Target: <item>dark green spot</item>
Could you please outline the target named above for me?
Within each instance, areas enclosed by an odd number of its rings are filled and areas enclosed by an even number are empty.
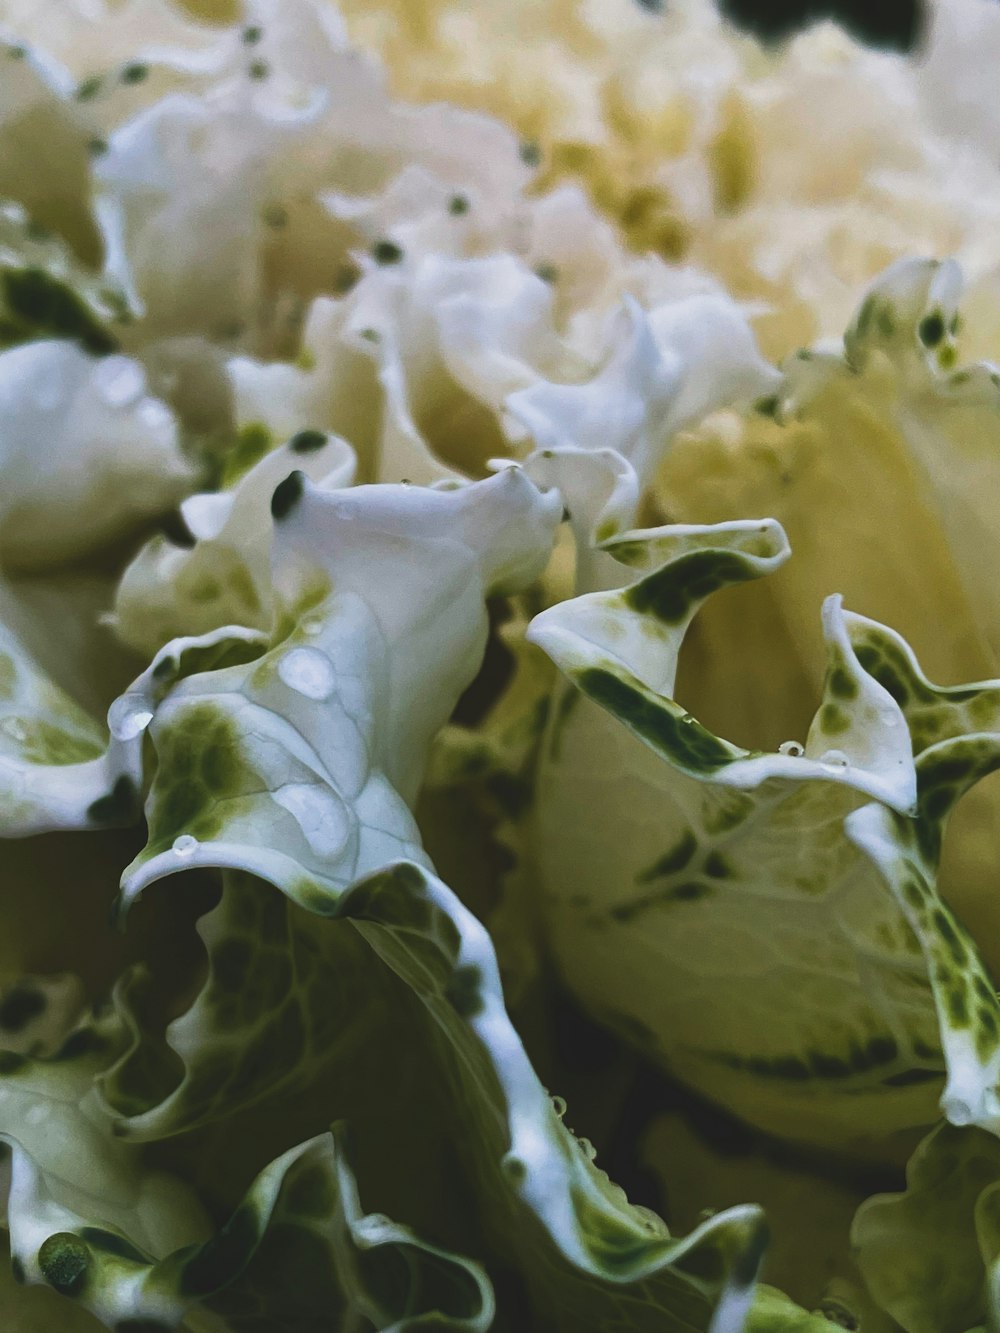
[[[889,1063],[898,1056],[898,1045],[892,1037],[883,1036],[872,1038],[868,1043],[866,1053],[869,1066]]]
[[[810,1069],[817,1077],[827,1079],[838,1079],[849,1077],[852,1072],[849,1064],[841,1058],[821,1052],[808,1052],[807,1059]]]
[[[945,324],[940,311],[934,311],[924,316],[918,326],[918,336],[926,347],[935,347],[940,343],[945,333]]]
[[[299,432],[293,436],[289,442],[289,447],[292,452],[300,454],[312,453],[323,447],[327,442],[327,436],[323,431],[307,429]]]
[[[541,263],[535,267],[534,271],[536,276],[545,283],[554,284],[558,279],[558,271],[557,267],[549,263]]]
[[[854,699],[858,693],[858,685],[853,676],[842,666],[837,666],[830,671],[827,682],[827,688],[830,693],[838,698],[849,700]]]
[[[696,901],[706,896],[709,892],[708,887],[696,881],[690,881],[681,884],[670,890],[669,898],[680,901]]]
[[[982,976],[976,975],[973,980],[973,987],[977,995],[980,999],[990,1003],[994,1002],[996,998],[995,993]]]
[[[648,692],[638,682],[630,683],[602,668],[587,668],[577,675],[577,682],[583,691],[617,717],[655,748],[667,754],[682,766],[701,772],[712,771],[731,762],[735,757],[721,741],[694,719],[686,715],[682,718],[675,705]]]
[[[888,305],[881,304],[877,307],[875,317],[878,330],[883,337],[887,339],[892,338],[896,331],[896,322],[892,310]]]
[[[760,414],[773,419],[777,418],[780,405],[780,397],[776,394],[759,397],[753,404],[755,410]]]
[[[841,734],[850,728],[850,717],[836,705],[831,703],[826,703],[821,708],[819,718],[820,725],[823,731],[829,735]]]
[[[263,209],[262,216],[265,223],[270,227],[276,229],[284,228],[288,224],[289,218],[287,209],[281,204],[274,203],[268,205]]]
[[[391,240],[383,238],[376,241],[371,248],[371,254],[377,264],[382,265],[391,265],[399,263],[403,258],[404,253],[401,247]]]
[[[636,876],[636,883],[644,883],[658,878],[676,873],[687,865],[697,848],[697,840],[691,830],[686,830],[676,845],[654,862],[647,869]]]
[[[507,816],[516,819],[530,807],[532,793],[530,786],[523,778],[516,774],[505,772],[497,772],[490,775],[485,782],[486,789]]]
[[[154,679],[161,683],[172,679],[177,673],[179,666],[177,659],[171,655],[167,655],[160,659],[152,669],[152,675]]]
[[[256,45],[262,38],[263,34],[262,27],[255,25],[249,25],[243,29],[241,36],[243,43],[247,45]]]
[[[704,866],[705,873],[714,878],[726,878],[730,876],[732,872],[730,867],[724,858],[718,852],[712,852],[706,858]]]
[[[80,101],[88,101],[95,97],[101,89],[103,81],[100,76],[91,76],[80,83],[77,87],[75,97]]]
[[[280,521],[286,518],[296,506],[302,497],[306,480],[304,474],[300,471],[294,471],[277,486],[271,498],[271,514],[276,521]]]
[[[85,1283],[91,1256],[87,1247],[74,1233],[61,1232],[48,1237],[39,1249],[38,1262],[46,1281],[57,1291],[66,1295],[76,1295]]]
[[[123,68],[121,72],[121,81],[126,84],[134,85],[142,82],[148,77],[149,71],[148,66],[142,63],[130,63]]]
[[[970,1018],[967,999],[963,988],[959,985],[955,985],[948,990],[945,999],[948,1016],[952,1026],[956,1029],[963,1029],[969,1026]]]
[[[533,141],[523,141],[519,147],[519,155],[522,162],[526,165],[532,167],[538,166],[541,160],[541,153],[539,145]]]
[[[470,202],[467,196],[463,194],[454,194],[449,201],[448,210],[451,215],[456,216],[461,216],[468,213],[470,206]]]
[[[932,921],[940,936],[948,947],[953,959],[957,964],[962,965],[966,960],[966,948],[953,922],[943,910],[939,909],[932,914]]]
[[[266,79],[271,71],[269,65],[264,59],[256,59],[249,64],[248,71],[249,77],[254,80],[259,81]]]
[[[24,1284],[26,1277],[24,1266],[20,1259],[16,1255],[12,1255],[11,1260],[11,1270],[12,1276],[15,1282],[20,1285]]]
[[[754,572],[745,558],[730,552],[714,550],[692,552],[677,559],[628,588],[622,595],[626,605],[641,614],[649,614],[666,624],[679,624],[702,601],[716,591],[731,584],[748,580]]]

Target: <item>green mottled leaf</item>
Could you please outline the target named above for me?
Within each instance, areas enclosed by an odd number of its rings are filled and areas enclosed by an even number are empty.
[[[607,715],[582,702],[552,734],[539,783],[537,856],[544,877],[549,934],[566,978],[596,1016],[639,1041],[646,1053],[763,1128],[823,1143],[851,1143],[931,1121],[946,1065],[948,1114],[989,1120],[989,1102],[968,1092],[968,1080],[993,1087],[995,997],[970,940],[935,891],[938,808],[929,802],[930,757],[913,762],[907,721],[895,698],[858,660],[836,598],[823,611],[828,660],[824,696],[804,745],[776,754],[753,754],[723,741],[671,698],[680,643],[699,602],[718,588],[769,571],[785,554],[770,525],[725,524],[712,529],[669,528],[620,540],[629,563],[667,562],[622,590],[586,595],[537,616],[528,634]],[[899,863],[913,864],[921,846],[919,915],[907,899]],[[976,1003],[966,1022],[958,1010],[975,989]],[[958,949],[963,957],[956,975],[946,962]],[[577,836],[562,833],[571,817]]]

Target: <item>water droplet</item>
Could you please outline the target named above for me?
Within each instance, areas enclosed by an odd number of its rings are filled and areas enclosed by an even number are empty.
[[[842,751],[835,749],[831,749],[824,752],[820,757],[819,762],[824,766],[837,769],[843,769],[848,767],[850,763],[848,756]]]
[[[788,740],[780,744],[778,748],[778,753],[788,756],[797,757],[801,757],[804,753],[804,747],[800,742],[793,740]]]
[[[174,854],[178,857],[186,859],[192,856],[198,847],[198,839],[189,834],[184,834],[177,837],[173,843],[172,848]]]
[[[552,1097],[552,1104],[556,1114],[561,1120],[567,1112],[567,1102],[560,1096],[556,1095]]]
[[[325,622],[321,616],[309,616],[303,620],[301,626],[303,633],[311,637],[314,637],[321,633]]]
[[[109,406],[120,409],[133,405],[144,393],[146,386],[146,377],[141,365],[125,356],[111,355],[99,361],[93,373],[93,381],[98,393]]]
[[[145,730],[153,716],[147,701],[143,696],[126,694],[113,701],[108,713],[108,725],[112,735],[117,739],[123,741],[131,740]]]
[[[878,717],[881,724],[886,727],[894,727],[900,724],[901,719],[899,711],[895,708],[885,707],[878,710]]]
[[[32,1126],[36,1126],[46,1121],[50,1115],[50,1107],[45,1104],[38,1104],[29,1108],[25,1115],[26,1123]]]
[[[7,717],[0,720],[0,730],[17,743],[21,743],[25,741],[27,737],[27,730],[22,720],[17,717]]]
[[[946,1097],[942,1104],[942,1108],[948,1121],[955,1126],[961,1127],[971,1124],[973,1120],[972,1108],[963,1099],[956,1097]]]
[[[585,1157],[592,1162],[596,1160],[597,1155],[597,1151],[593,1144],[586,1138],[579,1138],[580,1147]]]
[[[682,724],[689,725],[694,725],[696,721],[695,717],[689,713],[683,713],[680,720]]]
[[[279,661],[277,670],[280,678],[289,688],[310,699],[320,701],[328,699],[335,689],[336,677],[332,662],[324,653],[315,648],[298,647],[284,654]]]

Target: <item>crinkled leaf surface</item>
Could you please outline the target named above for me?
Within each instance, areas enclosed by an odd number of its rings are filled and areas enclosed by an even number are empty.
[[[158,708],[149,732],[159,757],[148,804],[149,843],[122,881],[127,899],[153,880],[187,865],[229,866],[281,883],[304,906],[386,860],[422,855],[407,803],[415,800],[429,744],[477,669],[486,639],[485,594],[528,582],[546,558],[560,507],[555,496],[543,497],[519,470],[510,469],[474,486],[444,491],[399,486],[324,493],[293,472],[273,493],[275,589],[283,607],[269,652],[248,666],[192,676],[177,685]]]
[[[189,496],[180,510],[195,543],[189,549],[177,545],[164,535],[153,538],[127,567],[118,586],[114,615],[116,632],[129,646],[152,654],[174,637],[205,633],[231,623],[267,630],[273,614],[269,561],[271,530],[270,500],[276,486],[297,469],[329,490],[352,484],[355,467],[354,453],[344,441],[315,430],[301,432],[275,448],[265,427],[243,431],[242,440],[254,440],[265,454],[229,490]]]
[[[237,632],[224,630],[166,646],[125,700],[143,711],[158,760],[148,804],[149,843],[122,880],[126,903],[154,879],[196,866],[226,867],[276,883],[296,904],[329,914],[338,894],[359,876],[404,856],[426,862],[412,812],[429,745],[478,667],[487,634],[485,595],[527,581],[546,558],[560,506],[515,469],[463,489],[440,491],[403,487],[324,492],[296,472],[274,489],[275,543],[274,578],[282,612],[270,647],[249,631],[231,641],[251,650],[232,667],[204,656]],[[232,1107],[271,1095],[284,1081],[299,1086],[322,1066],[346,1005],[322,994],[336,968],[300,915],[254,899],[254,890],[231,876],[219,907],[201,924],[211,972],[198,1001],[167,1033],[188,1069],[185,1081],[170,1094],[143,1085],[142,1051],[125,1061],[107,1082],[107,1094],[136,1135],[172,1134]],[[251,961],[262,982],[255,991],[238,994],[239,978]]]
[[[907,1170],[907,1187],[905,1193],[873,1196],[860,1207],[851,1232],[860,1268],[875,1299],[908,1333],[964,1333],[983,1324],[992,1328],[1000,1316],[997,1300],[996,1272],[1000,1246],[1000,1150],[995,1137],[976,1128],[960,1128],[944,1123],[935,1128],[914,1153]]]
[[[168,1030],[167,1039],[185,1064],[185,1077],[160,1103],[141,1091],[144,1036],[104,1082],[106,1098],[123,1114],[119,1129],[138,1138],[173,1132],[266,1096],[265,1079],[284,1090],[345,1067],[345,1086],[369,1028],[347,1017],[387,970],[403,982],[416,1025],[407,1041],[429,1062],[416,1105],[443,1107],[429,1136],[449,1135],[480,1205],[491,1248],[525,1271],[533,1307],[550,1327],[572,1327],[599,1299],[625,1328],[706,1327],[720,1295],[732,1328],[748,1304],[763,1238],[755,1209],[734,1209],[676,1241],[653,1216],[631,1208],[566,1129],[534,1074],[505,1010],[491,940],[477,921],[427,868],[403,794],[415,793],[422,753],[477,663],[485,637],[483,597],[491,589],[514,589],[539,570],[561,506],[555,496],[543,497],[520,471],[509,469],[472,487],[440,491],[395,488],[324,494],[297,477],[276,489],[274,579],[283,605],[273,648],[249,664],[186,676],[159,704],[149,730],[160,763],[150,797],[150,846],[123,881],[127,899],[157,878],[194,863],[238,868],[276,885],[290,901],[284,912],[259,902],[265,886],[230,876],[220,906],[201,925],[211,971],[193,1009]],[[367,969],[331,933],[349,924],[373,950]],[[339,993],[319,989],[343,957],[354,959]],[[365,686],[384,690],[373,725],[358,705]],[[343,741],[365,742],[363,768]],[[337,699],[346,720],[334,728],[331,700]],[[328,919],[311,931],[304,908]],[[353,524],[350,544],[336,540],[345,524]],[[281,763],[281,779],[259,768]],[[250,968],[259,983],[239,984]]]
[[[20,837],[50,830],[100,827],[132,821],[138,813],[139,752],[135,737],[119,738],[108,735],[78,704],[51,682],[12,633],[0,626],[0,827],[5,837]]]
[[[98,278],[80,263],[63,241],[32,222],[22,207],[11,203],[0,205],[0,347],[5,348],[29,341],[50,338],[70,339],[95,355],[109,354],[119,347],[114,325],[126,313],[123,298],[101,284]]]
[[[165,404],[147,393],[144,369],[137,361],[116,354],[96,360],[71,341],[41,340],[0,351],[0,455],[5,483],[0,502],[0,549],[6,564],[36,567],[57,564],[131,532],[142,521],[176,503],[194,485],[195,471],[180,453],[177,423]],[[46,440],[46,469],[38,468],[38,439]]]
[[[671,699],[680,640],[699,602],[719,587],[767,572],[785,555],[780,529],[768,524],[730,524],[712,529],[666,529],[617,542],[618,555],[634,563],[667,563],[621,591],[591,594],[543,612],[528,631],[593,703],[576,703],[553,722],[539,793],[537,856],[545,881],[550,937],[565,977],[593,1011],[699,1087],[755,1122],[794,1138],[853,1143],[930,1121],[945,1065],[950,1076],[943,1104],[949,1114],[992,1125],[997,1000],[974,947],[933,886],[942,804],[918,799],[918,772],[931,757],[914,764],[906,719],[894,696],[859,663],[836,598],[825,609],[828,667],[823,701],[800,753],[753,754],[722,741]],[[899,866],[921,842],[933,849],[920,868],[919,911],[908,901]],[[861,836],[869,822],[893,831],[881,842]],[[560,834],[572,816],[578,833],[570,840]],[[947,966],[961,950],[962,969]]]
[[[78,1028],[49,1061],[3,1053],[0,1121],[12,1154],[7,1215],[15,1276],[21,1281],[45,1284],[94,1314],[107,1328],[174,1328],[192,1312],[196,1327],[240,1333],[273,1324],[303,1333],[362,1316],[384,1329],[417,1330],[432,1314],[441,1328],[472,1333],[489,1328],[494,1302],[488,1281],[477,1265],[421,1241],[410,1229],[362,1211],[352,1174],[331,1135],[321,1135],[289,1150],[259,1173],[229,1220],[212,1236],[191,1192],[177,1180],[149,1169],[140,1147],[121,1142],[93,1094],[93,1076],[120,1045],[121,1033],[113,1014]]]

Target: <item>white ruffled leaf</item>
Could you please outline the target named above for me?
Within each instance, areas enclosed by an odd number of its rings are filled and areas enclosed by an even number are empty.
[[[415,798],[429,745],[478,667],[486,638],[485,594],[513,589],[535,578],[547,557],[560,509],[556,496],[543,497],[516,467],[474,486],[445,491],[406,487],[358,488],[329,494],[309,485],[301,473],[292,473],[276,489],[270,506],[275,517],[274,578],[282,610],[269,652],[249,666],[187,677],[160,704],[149,730],[159,761],[148,803],[149,843],[122,880],[127,901],[153,880],[191,864],[239,868],[275,882],[307,907],[387,860],[422,856],[409,805]]]
[[[194,485],[195,473],[179,451],[177,424],[167,406],[147,394],[143,367],[127,357],[113,356],[95,360],[69,341],[38,341],[0,353],[0,461],[5,481],[0,503],[0,551],[11,566],[50,565],[78,556],[134,529],[139,523],[176,503]],[[39,469],[39,441],[45,441],[45,468]]]
[[[228,491],[190,495],[181,505],[182,516],[195,541],[191,548],[179,547],[164,535],[153,538],[127,567],[118,586],[114,614],[115,630],[122,640],[141,652],[154,653],[171,638],[207,633],[230,623],[266,630],[273,615],[269,561],[271,530],[270,499],[277,485],[297,468],[327,491],[351,485],[355,470],[354,451],[341,439],[314,430],[301,432],[266,454]]]

